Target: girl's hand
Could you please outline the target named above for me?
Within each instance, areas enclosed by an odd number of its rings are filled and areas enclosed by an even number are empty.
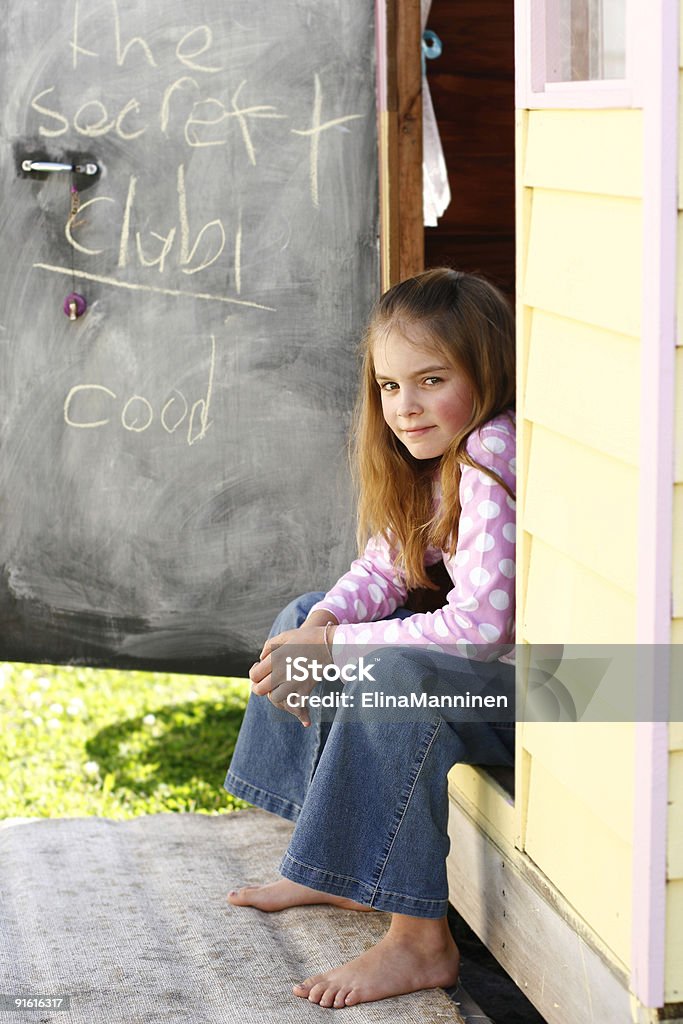
[[[331,663],[331,658],[325,644],[325,627],[306,623],[295,630],[289,630],[267,640],[260,655],[260,661],[251,667],[249,674],[252,684],[252,693],[259,696],[267,695],[269,700],[276,706],[292,714],[299,719],[304,726],[310,726],[310,715],[306,705],[299,706],[299,700],[292,704],[288,703],[286,699],[289,695],[308,696],[319,683],[311,677],[303,681],[286,681],[284,657],[278,658],[276,667],[273,663],[273,652],[288,644],[299,646],[315,646],[315,658],[323,665]],[[330,625],[327,629],[327,641],[331,644],[336,626]]]

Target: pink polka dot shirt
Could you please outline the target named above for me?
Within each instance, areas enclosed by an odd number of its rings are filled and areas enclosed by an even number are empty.
[[[326,609],[338,619],[340,626],[335,631],[333,646],[334,661],[343,661],[342,647],[346,644],[375,645],[435,645],[446,652],[478,660],[492,660],[507,655],[514,645],[515,502],[500,484],[477,469],[463,465],[459,490],[461,509],[457,547],[454,556],[430,546],[425,553],[425,566],[442,560],[453,584],[444,607],[434,612],[415,614],[402,620],[386,618],[405,603],[408,591],[400,567],[395,565],[394,550],[382,536],[371,537],[364,552],[312,610]],[[479,464],[490,468],[516,492],[515,431],[509,417],[504,414],[489,421],[468,437],[467,451]],[[440,487],[436,485],[435,499],[440,501]]]

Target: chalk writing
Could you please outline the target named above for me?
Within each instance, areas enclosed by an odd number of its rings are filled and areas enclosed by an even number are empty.
[[[73,228],[83,223],[82,221],[74,222],[73,217],[68,218],[65,228],[65,233],[68,243],[75,249],[85,255],[98,255],[104,250],[100,249],[93,249],[85,246],[74,239],[73,234]],[[106,196],[96,196],[86,201],[80,203],[79,210],[81,214],[89,207],[99,202],[115,202],[113,198]]]
[[[56,95],[54,83],[42,88],[30,99],[30,107],[41,119],[38,125],[39,136],[51,139],[63,137],[71,131],[86,139],[101,139],[113,134],[123,141],[130,142],[143,137],[154,127],[167,139],[173,126],[173,110],[182,96],[185,102],[174,126],[189,149],[229,146],[232,124],[238,129],[248,164],[252,168],[257,166],[258,156],[251,123],[262,120],[274,122],[287,120],[290,115],[271,102],[258,100],[253,94],[258,87],[244,77],[226,94],[223,89],[205,92],[203,84],[227,69],[212,53],[216,45],[212,28],[204,23],[188,28],[176,44],[171,64],[164,47],[165,59],[159,61],[147,39],[140,34],[127,36],[124,31],[118,0],[111,0],[109,26],[87,21],[88,34],[98,40],[98,50],[83,44],[80,0],[74,0],[70,45],[73,70],[79,69],[79,62],[110,59],[118,70],[126,65],[157,75],[175,65],[182,73],[170,82],[145,82],[145,104],[134,94],[113,106],[103,98],[89,98],[71,111],[64,110]],[[324,98],[320,75],[317,71],[312,82],[314,91],[311,122],[308,127],[290,129],[292,133],[308,142],[310,196],[314,207],[320,208],[319,156],[322,134],[365,116],[359,113],[348,113],[322,120]],[[247,92],[252,94],[248,100],[243,99]]]
[[[150,227],[146,238],[132,226],[137,197],[138,175],[130,175],[118,236],[117,268],[123,270],[133,263],[145,270],[164,275],[175,265],[185,275],[200,274],[218,262],[228,251],[228,232],[224,218],[217,216],[206,221],[192,238],[185,168],[181,162],[176,174],[177,223]],[[287,118],[273,104],[243,103],[241,97],[248,86],[248,80],[243,78],[230,97],[230,110],[216,96],[192,100],[192,105],[184,120],[183,133],[187,145],[193,149],[228,145],[227,130],[232,123],[238,128],[249,166],[256,167],[257,154],[250,127],[251,120],[279,121]],[[39,125],[39,133],[48,138],[58,138],[72,130],[89,139],[101,138],[113,133],[128,144],[148,133],[150,123],[144,121],[140,102],[133,96],[111,115],[101,99],[89,99],[75,110],[71,122],[53,101],[54,85],[35,94],[30,105],[46,122]],[[322,121],[324,97],[320,77],[316,72],[313,81],[313,102],[310,128],[290,128],[291,134],[307,141],[309,146],[309,191],[313,206],[320,209],[319,155],[322,134],[360,118],[361,114],[348,114]],[[186,33],[176,47],[176,57],[186,66],[207,74],[221,70],[219,65],[197,64],[195,58],[204,55],[213,43],[213,37],[209,26],[199,26]],[[159,131],[167,139],[171,126],[173,97],[189,89],[202,94],[197,79],[183,74],[164,89],[159,112]],[[122,287],[215,299],[219,298],[214,291],[189,292],[182,288],[166,289],[143,283],[121,282],[99,273],[89,279]],[[244,238],[240,211],[232,248],[234,292],[241,296],[243,286],[242,261]],[[102,255],[106,250],[99,246],[88,245],[86,239],[77,237],[74,224],[69,220],[64,231],[69,245],[82,256],[90,258]],[[132,44],[138,42],[146,55],[148,48],[142,37],[135,37],[121,50],[120,26],[116,38],[117,60],[125,60]],[[117,204],[112,195],[100,195],[82,205],[94,214],[95,203]],[[75,54],[96,55],[78,46],[77,25],[72,39]],[[257,308],[269,308],[257,303]]]
[[[221,66],[200,64],[194,59],[206,55],[213,45],[213,33],[209,26],[202,24],[188,30],[182,37],[175,48],[175,55],[179,62],[193,70],[211,74],[224,70]],[[140,36],[132,37],[124,47],[122,44],[121,19],[117,0],[111,0],[116,65],[120,67],[124,64],[133,46],[137,44],[149,65],[156,68],[158,64],[147,41]],[[72,51],[72,68],[77,69],[79,55],[96,58],[100,57],[100,53],[83,47],[78,43],[80,23],[80,0],[74,0],[74,17],[70,44]],[[191,50],[186,47],[196,45],[190,41],[196,36],[201,39],[196,48]]]
[[[86,265],[79,269],[63,258],[32,263],[36,270],[141,294],[153,294],[232,306],[244,310],[275,312],[274,307],[245,297],[245,267],[259,265],[244,258],[253,240],[265,252],[262,220],[248,218],[234,173],[265,176],[265,181],[278,180],[273,153],[290,161],[281,181],[300,175],[315,210],[323,205],[321,147],[326,136],[336,143],[349,134],[349,124],[367,115],[336,110],[324,92],[321,73],[312,69],[296,85],[305,104],[311,95],[310,118],[294,121],[291,92],[279,93],[277,82],[225,60],[227,39],[218,39],[211,26],[202,22],[167,30],[162,38],[131,23],[132,9],[119,0],[111,0],[86,10],[82,0],[73,0],[73,19],[66,32],[72,73],[87,83],[97,65],[96,81],[107,81],[100,68],[133,85],[105,93],[59,90],[57,79],[39,82],[29,103],[40,136],[51,141],[75,135],[88,140],[121,140],[130,155],[139,140],[142,152],[167,144],[176,156],[170,166],[161,159],[162,173],[148,178],[139,166],[98,182],[103,191],[81,203],[78,219],[69,217],[64,228],[65,241]],[[174,386],[160,404],[131,387],[132,394],[121,396],[106,379],[74,384],[65,398],[63,410],[65,426],[78,430],[119,429],[140,437],[157,428],[169,436],[181,431],[190,447],[207,436],[217,342],[211,334],[211,357],[205,394],[193,401]],[[199,174],[207,173],[199,151],[215,150],[218,162],[229,149],[232,175],[223,192],[201,187]],[[293,226],[286,221],[279,224],[270,250],[278,254],[288,247]],[[207,288],[178,287],[177,274],[213,283]],[[176,190],[170,202],[159,202],[158,192],[169,185]],[[306,146],[301,159],[295,156],[298,145]],[[258,223],[258,242],[249,232]],[[188,159],[178,160],[178,143]],[[101,265],[110,259],[112,273]]]
[[[102,383],[83,383],[72,386],[65,399],[63,407],[64,422],[70,427],[77,429],[98,429],[119,422],[125,431],[144,434],[151,426],[155,419],[154,409],[151,402],[143,395],[133,394],[124,402],[117,420],[113,415],[113,403],[119,399],[117,393]],[[204,439],[212,423],[209,416],[215,370],[216,338],[211,334],[211,350],[208,379],[204,396],[198,399],[190,406],[183,392],[176,388],[172,389],[172,394],[163,404],[159,418],[161,427],[168,434],[172,434],[186,422],[186,443],[191,446]],[[182,411],[172,419],[171,409],[177,403],[182,403]]]
[[[147,285],[135,282],[129,282],[104,275],[99,275],[70,268],[47,264],[42,262],[35,262],[32,267],[78,279],[97,282],[134,291],[164,294],[171,296],[213,301],[272,312],[276,312],[276,308],[252,301],[242,300],[220,295]]]
[[[190,231],[187,206],[187,196],[185,184],[185,172],[183,164],[178,166],[177,177],[177,190],[181,240],[180,262],[183,266],[183,273],[188,274],[197,273],[211,265],[219,258],[225,248],[226,240],[225,229],[221,220],[217,218],[205,224],[199,232],[191,249],[190,248]],[[202,239],[212,228],[217,229],[213,232],[215,241],[217,230],[220,241],[213,254],[195,267],[188,266],[194,259]]]
[[[210,266],[219,259],[226,247],[227,237],[224,225],[220,217],[204,223],[191,245],[191,234],[188,210],[188,201],[184,167],[181,163],[177,170],[177,198],[178,224],[174,226],[164,235],[150,230],[150,235],[161,243],[158,254],[152,258],[145,254],[140,231],[135,232],[136,253],[140,264],[145,267],[157,267],[160,273],[164,273],[166,260],[172,249],[178,228],[180,235],[180,249],[177,260],[185,275],[196,274]],[[137,176],[130,175],[119,234],[118,267],[124,268],[128,266],[131,230],[131,218],[137,194]],[[69,217],[65,229],[65,235],[70,245],[79,252],[87,256],[99,255],[105,250],[91,248],[74,239],[74,222]],[[80,213],[100,202],[117,203],[113,196],[97,196],[81,204]],[[240,238],[235,243],[236,256],[241,242],[241,225],[238,224],[237,232]],[[197,253],[203,248],[204,258],[193,266]],[[80,219],[79,225],[86,223]]]
[[[113,27],[116,63],[119,68],[124,64],[129,53],[135,44],[139,47],[148,63],[153,67],[158,67],[148,44],[141,36],[132,37],[124,47],[122,43],[121,22],[117,0],[112,0]],[[81,47],[78,41],[79,31],[79,0],[75,0],[72,38],[70,43],[72,50],[72,68],[77,69],[79,55],[97,58],[102,55],[98,52]]]
[[[189,87],[200,94],[200,98],[194,101],[182,124],[182,136],[189,148],[194,149],[228,145],[230,125],[235,123],[239,130],[250,166],[256,166],[256,153],[249,124],[250,120],[286,120],[289,115],[279,112],[273,104],[251,103],[241,106],[240,95],[249,82],[246,78],[241,81],[230,97],[228,109],[222,99],[215,96],[201,97],[201,87],[193,77],[182,75],[165,88],[157,111],[151,111],[153,121],[157,123],[160,133],[168,137],[174,95]],[[40,136],[48,138],[58,138],[65,135],[72,129],[79,135],[86,138],[100,138],[113,134],[125,141],[135,140],[147,132],[152,123],[149,119],[136,126],[133,121],[128,129],[123,123],[131,116],[144,117],[143,109],[137,97],[128,98],[117,112],[112,113],[101,99],[92,99],[81,104],[69,119],[52,98],[49,105],[42,100],[55,93],[55,86],[49,86],[32,97],[30,104],[32,110],[56,125],[40,123],[38,129]],[[294,134],[305,135],[321,131],[335,124],[354,119],[361,115],[352,115]]]
[[[303,136],[310,136],[311,141],[310,152],[310,182],[311,196],[314,206],[319,207],[320,203],[319,197],[318,169],[320,136],[322,132],[346,122],[360,118],[360,114],[353,114],[340,117],[321,123],[323,96],[319,75],[316,73],[314,77],[314,94],[312,126],[306,130],[291,129],[293,134]]]
[[[198,71],[212,74],[224,70],[221,66],[208,66],[195,63],[194,58],[201,56],[209,50],[213,44],[213,35],[209,26],[205,25],[199,25],[186,33],[179,42],[176,47],[175,54],[179,61],[189,68]],[[195,50],[190,52],[184,52],[184,45],[195,35],[204,36],[204,43]]]
[[[79,23],[79,0],[74,0],[74,13],[72,39],[70,44],[72,48],[72,65],[73,69],[77,68],[79,53],[85,56],[98,57],[95,51],[85,49],[79,45],[78,41]]]

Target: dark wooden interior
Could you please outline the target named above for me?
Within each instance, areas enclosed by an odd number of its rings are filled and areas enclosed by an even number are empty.
[[[425,267],[444,265],[481,274],[497,284],[514,303],[515,287],[514,24],[514,0],[433,0],[427,27],[437,33],[443,44],[443,55],[427,62],[428,79],[446,162],[452,199],[437,227],[424,229]],[[486,771],[514,799],[514,768],[486,767]],[[420,610],[430,610],[441,595],[437,590],[412,595]]]
[[[436,32],[444,45],[441,57],[427,62],[427,74],[447,165],[452,201],[436,228],[425,228],[425,267],[443,265],[479,273],[493,281],[512,299],[515,290],[514,147],[514,37],[513,0],[433,0],[427,27]]]

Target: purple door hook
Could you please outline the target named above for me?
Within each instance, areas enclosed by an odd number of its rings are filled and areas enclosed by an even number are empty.
[[[86,312],[87,304],[86,299],[78,293],[72,292],[65,299],[63,308],[65,314],[70,320],[75,321]]]

